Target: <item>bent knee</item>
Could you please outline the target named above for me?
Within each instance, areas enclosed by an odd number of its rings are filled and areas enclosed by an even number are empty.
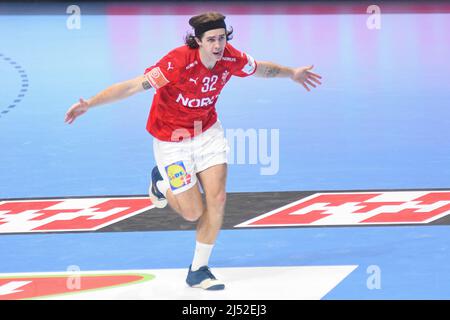
[[[201,210],[195,210],[189,209],[191,210],[182,210],[182,217],[186,220],[191,222],[195,222],[196,221],[200,218],[203,213],[203,211]]]
[[[217,207],[221,207],[225,206],[227,196],[225,191],[222,191],[208,198],[210,204]]]

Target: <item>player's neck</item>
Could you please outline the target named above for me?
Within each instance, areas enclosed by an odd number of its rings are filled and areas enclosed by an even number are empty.
[[[214,67],[217,62],[217,60],[208,60],[208,59],[203,53],[201,49],[199,49],[199,54],[201,62],[206,68],[211,69]]]

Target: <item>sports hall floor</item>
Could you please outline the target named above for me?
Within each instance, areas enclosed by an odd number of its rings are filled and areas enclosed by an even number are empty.
[[[204,299],[369,300],[450,299],[450,35],[450,6],[441,4],[381,5],[379,17],[362,5],[249,5],[103,4],[81,3],[80,28],[65,4],[53,3],[44,7],[0,4],[0,299]],[[113,83],[136,77],[170,50],[181,45],[191,16],[209,9],[223,12],[235,32],[231,44],[259,60],[267,60],[288,66],[315,65],[313,70],[323,76],[323,85],[309,92],[288,79],[233,78],[222,92],[216,108],[229,140],[234,142],[230,155],[226,217],[210,262],[215,274],[228,284],[224,292],[205,292],[188,288],[184,281],[195,244],[195,225],[184,221],[169,209],[155,209],[146,195],[153,163],[152,138],[145,129],[153,92],[146,92],[114,104],[93,109],[70,126],[64,123],[65,111],[81,97],[88,98]],[[238,141],[240,132],[248,136]]]

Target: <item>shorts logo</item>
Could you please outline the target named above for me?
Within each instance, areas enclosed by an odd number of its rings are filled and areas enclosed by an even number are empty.
[[[146,74],[145,75],[147,79],[150,83],[155,89],[158,89],[169,83],[169,81],[164,75],[161,71],[159,67],[156,67]]]
[[[169,178],[169,181],[171,189],[174,190],[178,189],[184,186],[189,184],[191,181],[191,175],[187,173],[183,162],[182,161],[178,161],[165,167],[166,172]]]

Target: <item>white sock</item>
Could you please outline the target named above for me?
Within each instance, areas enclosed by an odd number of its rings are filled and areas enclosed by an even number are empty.
[[[193,260],[191,268],[192,271],[197,271],[200,267],[209,265],[208,264],[210,255],[214,246],[214,244],[206,244],[196,241],[196,246]]]
[[[167,192],[169,188],[169,184],[164,180],[159,180],[161,181],[157,181],[156,186],[159,191],[166,197]]]

